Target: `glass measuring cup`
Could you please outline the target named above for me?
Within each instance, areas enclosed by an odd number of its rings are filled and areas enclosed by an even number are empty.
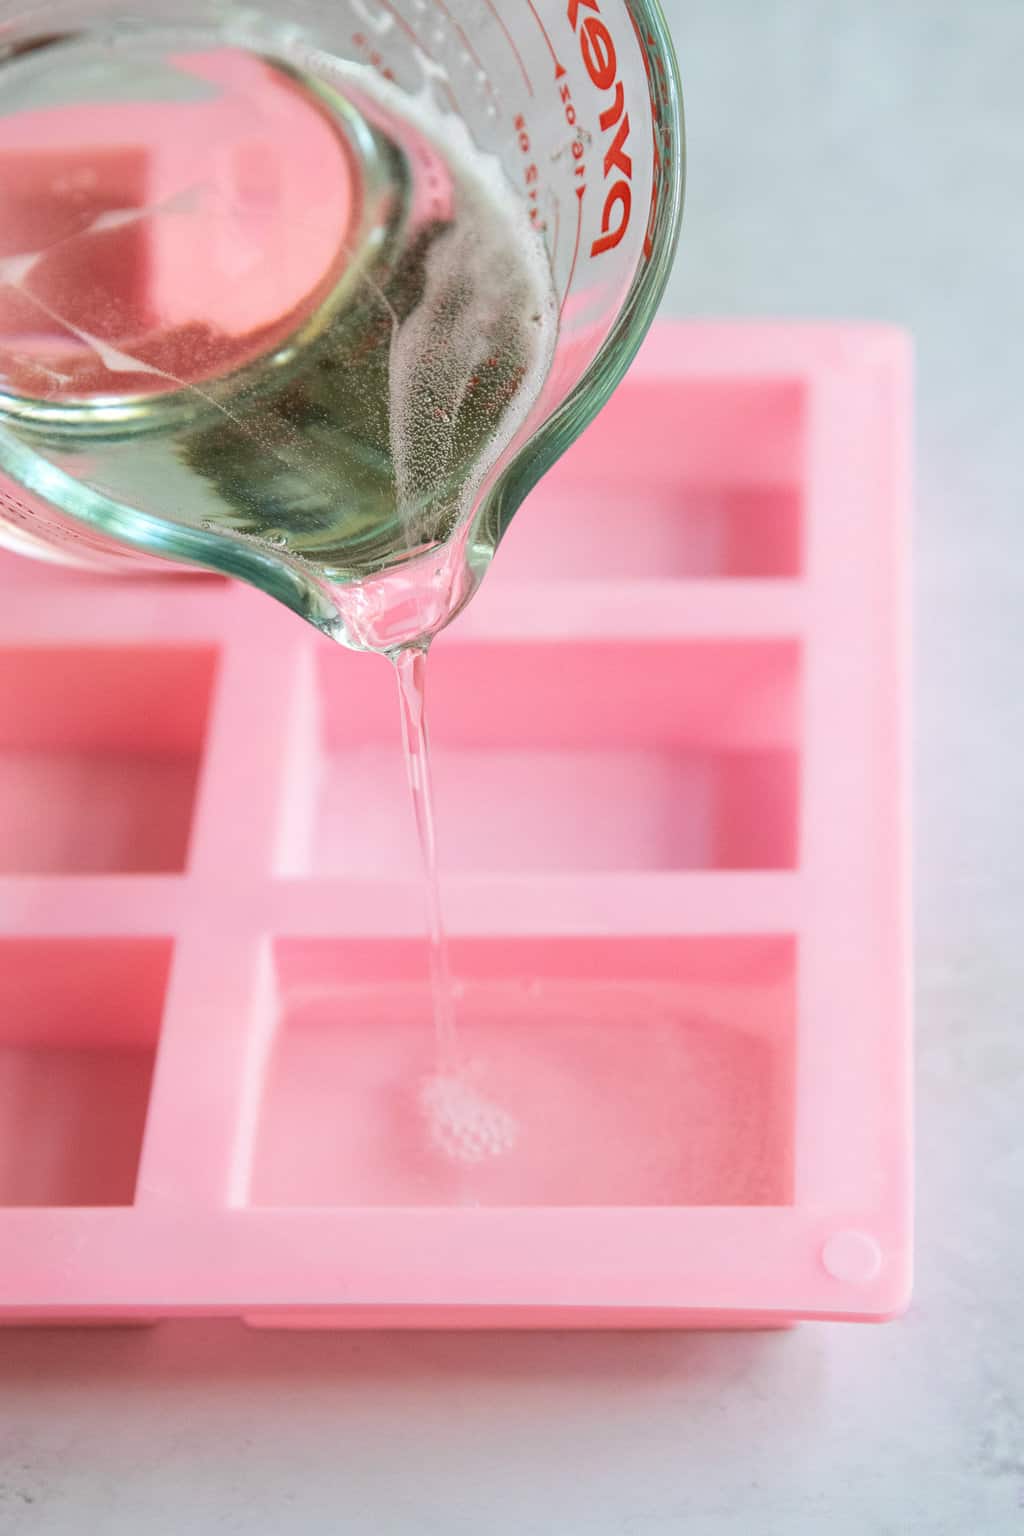
[[[52,558],[112,566],[156,558],[236,575],[267,592],[334,637],[356,646],[387,651],[433,634],[470,599],[523,496],[602,406],[635,354],[663,291],[678,234],[683,188],[683,134],[676,64],[663,19],[654,0],[430,0],[277,0],[245,7],[216,0],[144,0],[128,8],[119,0],[0,1],[0,542]],[[271,369],[286,383],[358,265],[336,257],[373,246],[365,231],[385,228],[389,178],[348,122],[348,151],[340,154],[316,114],[300,113],[286,86],[260,78],[256,118],[235,128],[227,166],[202,160],[202,124],[223,126],[245,96],[243,57],[277,59],[294,72],[323,57],[359,64],[463,127],[474,148],[496,159],[547,250],[558,317],[552,357],[540,388],[506,430],[450,520],[418,538],[383,537],[384,513],[372,544],[353,538],[323,561],[281,540],[207,521],[173,463],[144,479],[157,403],[164,423],[176,414],[200,442],[209,410],[245,421],[253,393]],[[99,101],[94,80],[141,26],[163,29],[190,62],[185,97],[141,81],[131,103]],[[172,135],[162,118],[161,144],[189,145],[223,195],[198,203],[155,152],[152,126],[158,113],[178,113]],[[11,112],[3,60],[32,64],[35,54],[47,65],[45,96]],[[78,74],[73,101],[62,94],[61,49],[82,35],[98,39],[94,61]],[[445,217],[445,168],[417,144],[430,217]],[[82,376],[66,363],[69,331],[79,352],[105,371],[101,388],[92,380],[85,446]],[[237,269],[246,219],[262,230],[259,269]],[[117,477],[106,471],[112,444],[119,452]],[[79,433],[69,454],[63,433]]]

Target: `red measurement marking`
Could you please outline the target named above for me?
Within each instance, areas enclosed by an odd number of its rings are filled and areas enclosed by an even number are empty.
[[[532,83],[518,48],[494,0],[483,0],[500,26],[515,56],[522,74],[530,96],[534,95]]]
[[[581,241],[583,211],[584,185],[576,188],[577,202],[577,224],[573,254],[566,284],[559,312],[560,321],[573,282]]]
[[[525,199],[527,203],[531,222],[543,232],[547,226],[540,220],[539,189],[538,185],[540,177],[539,169],[535,161],[531,160],[522,167],[525,187]],[[531,152],[531,141],[524,116],[520,112],[514,120],[514,127],[518,136],[518,146],[523,156],[529,159]]]
[[[536,22],[542,33],[555,66],[555,80],[561,79],[567,73],[558,58],[547,29],[538,12],[532,0],[526,0]]]

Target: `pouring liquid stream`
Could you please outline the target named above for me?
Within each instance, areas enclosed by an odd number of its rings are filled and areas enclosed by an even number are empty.
[[[477,1064],[465,1057],[455,1015],[455,987],[442,908],[438,865],[433,780],[426,712],[427,647],[411,647],[398,651],[393,658],[398,682],[405,763],[418,839],[426,904],[430,979],[435,1045],[435,1069],[420,1082],[418,1108],[432,1149],[466,1169],[511,1152],[521,1135],[516,1117],[477,1086]]]
[[[436,1041],[438,1073],[449,1075],[457,1073],[460,1057],[454,1009],[454,989],[447,936],[444,926],[440,891],[433,784],[425,707],[426,649],[405,648],[394,659],[399,694],[405,764],[419,845],[427,911],[431,995]]]

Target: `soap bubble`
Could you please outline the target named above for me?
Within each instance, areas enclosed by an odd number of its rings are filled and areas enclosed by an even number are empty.
[[[478,1092],[464,1075],[438,1074],[427,1078],[421,1086],[420,1105],[433,1146],[454,1161],[465,1164],[477,1164],[509,1152],[517,1141],[519,1128],[513,1116]]]

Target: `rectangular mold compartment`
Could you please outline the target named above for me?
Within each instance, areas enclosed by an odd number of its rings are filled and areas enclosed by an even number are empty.
[[[787,1204],[792,1198],[795,942],[787,936],[656,938],[462,939],[453,944],[462,1063],[458,1078],[439,1074],[422,942],[411,940],[282,940],[274,946],[275,1024],[267,1052],[256,1118],[248,1202],[257,1206],[750,1206]]]
[[[440,643],[431,657],[427,680],[442,870],[446,873],[555,873],[792,868],[798,854],[800,647],[790,640],[520,643]],[[311,805],[311,815],[288,821],[282,868],[286,874],[372,878],[416,878],[419,860],[405,785],[394,683],[383,667],[324,647],[317,656],[311,708],[303,710],[304,747],[293,752],[291,802]]]
[[[487,582],[536,581],[540,579],[630,581],[709,578],[795,578],[802,572],[805,462],[805,386],[799,379],[687,379],[666,390],[663,379],[645,376],[642,366],[625,378],[597,419],[543,479],[513,520]]]
[[[11,647],[0,650],[0,800],[5,808],[0,829],[0,875],[181,872],[186,864],[194,801],[217,653],[211,648],[123,647]]]
[[[172,948],[168,939],[6,938],[0,941],[0,1206],[126,1206],[132,1204]]]

